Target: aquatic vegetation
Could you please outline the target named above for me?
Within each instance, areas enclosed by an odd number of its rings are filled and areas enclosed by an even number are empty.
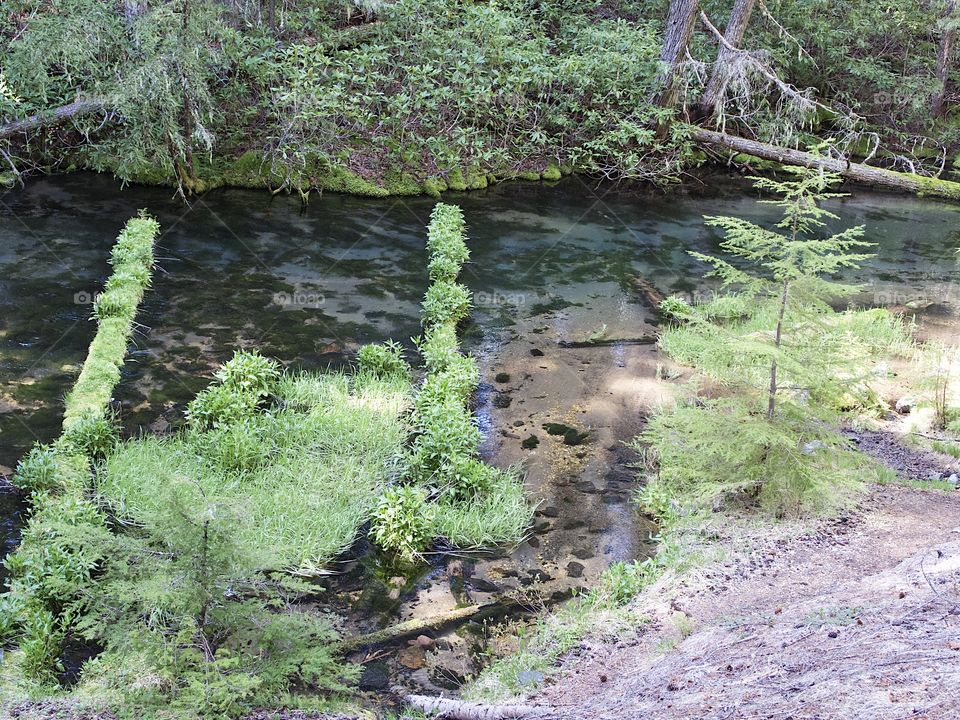
[[[186,432],[166,438],[148,437],[126,442],[108,458],[97,478],[97,491],[123,522],[141,523],[143,515],[156,513],[167,491],[185,483],[209,503],[240,507],[233,531],[236,540],[255,561],[258,569],[284,570],[304,574],[315,573],[353,542],[358,528],[367,520],[395,470],[395,459],[401,455],[409,430],[401,418],[409,405],[410,383],[404,376],[352,378],[341,374],[302,374],[277,378],[275,404],[252,410],[247,416],[209,425],[192,425]]]
[[[524,498],[519,472],[494,468],[479,460],[479,447],[483,437],[469,407],[480,378],[476,361],[460,352],[456,326],[470,312],[469,290],[455,282],[461,266],[470,256],[464,240],[465,226],[460,208],[439,203],[432,212],[427,244],[431,254],[430,271],[432,282],[424,300],[423,319],[425,334],[418,344],[427,371],[413,402],[413,441],[406,455],[405,481],[417,488],[416,498],[423,492],[424,510],[433,525],[431,534],[422,529],[430,523],[420,523],[416,532],[403,533],[395,529],[399,518],[410,518],[413,496],[392,495],[381,504],[379,515],[375,515],[371,534],[380,544],[409,558],[424,549],[431,538],[440,536],[458,547],[480,547],[519,541],[529,524],[533,512]]]
[[[2,640],[16,638],[19,642],[22,672],[27,680],[43,684],[55,683],[62,665],[59,658],[62,643],[84,609],[92,574],[104,556],[94,542],[106,532],[106,521],[86,495],[91,476],[91,460],[103,458],[116,447],[116,431],[106,414],[123,361],[138,304],[148,284],[153,264],[153,247],[160,225],[143,213],[127,222],[110,255],[115,274],[108,283],[112,297],[96,314],[99,326],[75,386],[66,399],[63,434],[52,446],[34,448],[17,468],[23,474],[14,481],[32,492],[33,511],[18,548],[5,562],[11,578],[8,592],[0,598]]]
[[[410,369],[404,358],[404,351],[402,346],[395,342],[390,341],[382,344],[369,344],[360,348],[357,355],[358,370],[361,374],[367,373],[380,378],[392,376],[409,377]]]
[[[433,524],[435,508],[428,503],[426,493],[423,489],[410,485],[388,488],[381,497],[373,513],[370,534],[373,540],[383,547],[394,549],[401,558],[410,561],[414,560],[432,538]]]
[[[67,396],[63,428],[67,429],[82,418],[102,416],[111,398],[113,390],[120,377],[119,370],[123,363],[137,308],[149,283],[153,262],[153,244],[159,231],[158,222],[144,213],[126,223],[110,255],[113,272],[104,292],[97,300],[94,311],[98,322],[98,331],[92,342],[81,372],[72,390]]]

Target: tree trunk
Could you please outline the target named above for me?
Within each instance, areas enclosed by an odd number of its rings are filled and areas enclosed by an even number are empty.
[[[779,352],[782,342],[782,329],[788,300],[789,288],[789,281],[784,279],[783,284],[777,324],[775,332],[775,350]],[[768,399],[767,419],[772,420],[775,414],[776,401],[776,397],[778,389],[777,378],[777,358],[775,354],[772,360],[771,365]],[[795,224],[793,240],[796,241],[796,226]]]
[[[451,720],[512,720],[528,718],[538,718],[544,720],[555,716],[546,708],[524,705],[486,705],[452,699],[414,695],[409,695],[405,698],[408,705],[428,715],[433,715]]]
[[[727,45],[721,44],[718,53],[717,59],[700,103],[700,110],[704,118],[712,119],[719,101],[725,92],[729,79],[729,64],[735,54],[730,48],[737,48],[741,45],[755,4],[755,0],[735,0],[734,5],[724,35]]]
[[[49,127],[58,125],[80,116],[106,110],[103,100],[78,100],[67,105],[50,110],[46,110],[22,120],[14,121],[0,126],[0,140],[7,139],[18,133],[25,132],[43,127]]]
[[[345,638],[333,645],[332,650],[342,653],[365,647],[384,644],[439,628],[454,623],[458,623],[481,616],[489,616],[507,612],[515,607],[516,603],[504,601],[470,606],[453,610],[426,618],[406,621],[372,633]]]
[[[679,89],[678,78],[678,67],[687,52],[699,6],[699,0],[671,0],[666,24],[660,61],[662,65],[658,84],[660,91],[656,104],[667,108],[674,108],[677,102]]]
[[[922,195],[960,200],[960,183],[930,177],[898,172],[885,169],[817,155],[704,129],[697,128],[692,131],[691,139],[698,144],[718,148],[722,148],[787,165],[795,165],[824,170],[838,174],[848,179],[868,185],[890,188]]]
[[[956,0],[948,0],[946,8],[941,20],[947,24],[943,31],[938,48],[936,67],[936,76],[938,83],[938,88],[931,101],[931,110],[934,117],[940,117],[944,114],[946,89],[949,77],[949,73],[956,36],[956,29],[952,24],[957,5]]]

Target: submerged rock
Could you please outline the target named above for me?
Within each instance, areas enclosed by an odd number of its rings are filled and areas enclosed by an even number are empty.
[[[910,413],[916,404],[915,399],[906,396],[897,400],[895,404],[895,410],[901,414],[906,414]]]
[[[366,665],[358,683],[361,690],[374,691],[384,691],[388,689],[390,685],[390,672],[385,662],[374,662]]]
[[[425,649],[418,644],[402,649],[398,654],[397,659],[399,664],[406,668],[413,670],[417,670],[425,666],[426,662]]]

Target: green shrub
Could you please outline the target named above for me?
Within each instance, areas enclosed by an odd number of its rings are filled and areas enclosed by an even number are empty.
[[[459,346],[455,326],[451,322],[440,325],[435,325],[427,330],[424,337],[418,341],[418,349],[422,356],[428,373],[434,373],[444,369],[459,356]]]
[[[442,485],[443,479],[433,477],[439,469],[455,459],[475,457],[482,438],[480,431],[470,412],[454,397],[439,404],[435,404],[420,410],[415,418],[415,425],[418,435],[414,443],[411,470],[413,474],[419,481]]]
[[[377,377],[387,377],[399,375],[406,377],[409,373],[409,367],[405,361],[403,347],[398,343],[390,341],[382,344],[369,344],[361,347],[358,352],[358,364],[360,373],[368,373]]]
[[[59,466],[57,449],[51,446],[37,444],[19,461],[12,480],[13,484],[19,488],[34,493],[47,492],[59,488]]]
[[[219,428],[242,422],[251,418],[257,409],[258,397],[252,392],[244,392],[231,385],[212,385],[197,395],[187,406],[186,416],[191,428],[202,431],[211,428]]]
[[[275,392],[280,373],[276,361],[262,356],[256,350],[252,351],[237,350],[232,358],[228,361],[217,371],[216,376],[224,386],[234,392],[251,395],[256,398],[265,397]]]
[[[427,375],[416,397],[415,408],[418,414],[426,414],[430,406],[441,404],[449,400],[453,400],[466,405],[469,401],[479,385],[479,369],[475,360],[471,357],[453,353],[447,362],[445,369]]]
[[[383,548],[397,553],[402,557],[409,560],[415,560],[430,542],[434,513],[433,508],[427,503],[426,494],[422,489],[411,486],[387,488],[372,515],[371,535],[375,542]]]
[[[432,282],[454,282],[456,279],[461,269],[461,265],[455,258],[445,254],[435,254],[431,258],[428,264],[428,271],[429,277]]]
[[[468,316],[470,309],[470,292],[464,285],[455,282],[445,281],[431,283],[423,300],[422,321],[425,328],[445,324],[451,324],[455,325]]]
[[[62,438],[73,450],[95,460],[101,460],[111,453],[116,447],[120,440],[118,423],[114,415],[108,416],[90,416],[79,419],[64,431]]]

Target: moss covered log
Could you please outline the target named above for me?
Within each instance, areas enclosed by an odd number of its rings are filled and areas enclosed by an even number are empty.
[[[98,330],[89,348],[88,354],[74,388],[67,397],[64,418],[64,430],[68,430],[85,418],[102,417],[110,401],[114,388],[118,381],[138,306],[150,282],[154,259],[153,246],[159,231],[159,225],[156,220],[141,213],[138,217],[132,218],[122,230],[111,253],[112,274],[94,305],[94,314],[98,323]]]
[[[153,260],[153,247],[159,228],[157,221],[141,213],[126,224],[111,253],[113,272],[94,307],[99,326],[78,380],[67,398],[63,434],[52,445],[36,445],[18,464],[13,483],[31,494],[33,511],[18,548],[6,561],[10,575],[8,591],[0,597],[0,643],[18,642],[20,651],[16,661],[17,671],[32,682],[54,686],[63,667],[60,653],[86,603],[86,591],[102,559],[99,540],[110,534],[104,517],[89,495],[93,463],[115,446],[115,427],[105,416],[122,365],[138,305],[149,283]]]

